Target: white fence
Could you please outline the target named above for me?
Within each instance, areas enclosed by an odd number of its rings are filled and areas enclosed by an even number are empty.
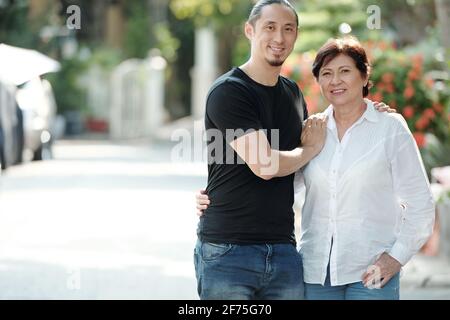
[[[90,109],[90,114],[95,118],[109,121],[110,136],[114,139],[128,139],[148,137],[152,137],[164,121],[164,110],[165,80],[164,73],[166,66],[166,62],[162,57],[153,56],[143,60],[131,59],[123,62],[110,73],[104,71],[98,67],[91,68],[83,78],[87,92],[87,103]]]

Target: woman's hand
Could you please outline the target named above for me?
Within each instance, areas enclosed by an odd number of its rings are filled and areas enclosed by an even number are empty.
[[[208,195],[206,194],[206,190],[199,190],[199,191],[196,195],[196,202],[197,214],[198,216],[202,216],[204,212],[204,210],[206,210],[210,203],[210,201]]]
[[[374,105],[374,107],[377,111],[382,112],[395,113],[398,111],[395,109],[390,108],[390,106],[385,104],[384,102],[378,102],[374,101],[373,103]]]
[[[394,276],[401,270],[402,265],[395,259],[388,254],[384,252],[377,261],[372,265],[371,265],[363,275],[362,281],[365,287],[372,288],[381,288]]]

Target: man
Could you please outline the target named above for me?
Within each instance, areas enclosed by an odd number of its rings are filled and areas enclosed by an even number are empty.
[[[298,33],[298,15],[287,0],[260,0],[253,8],[245,25],[245,34],[251,45],[251,56],[245,64],[228,72],[215,81],[209,92],[206,106],[205,125],[209,142],[208,147],[209,160],[207,193],[211,202],[200,219],[198,230],[198,239],[194,254],[198,291],[201,299],[303,299],[302,259],[296,249],[293,206],[294,198],[293,180],[295,172],[319,153],[324,144],[326,132],[326,119],[319,117],[308,119],[302,133],[301,123],[307,118],[306,104],[300,91],[296,84],[280,75],[281,66],[293,49]]]
[[[215,143],[211,142],[208,146],[209,154],[213,154],[214,158],[209,165],[207,192],[212,204],[201,218],[198,229],[199,240],[195,250],[195,261],[199,295],[203,299],[301,299],[303,295],[302,265],[300,256],[296,249],[294,233],[294,215],[292,207],[294,198],[293,183],[294,173],[316,155],[323,146],[327,123],[322,119],[309,120],[308,127],[304,133],[301,147],[302,122],[307,116],[306,104],[296,84],[280,75],[281,66],[293,49],[298,33],[298,18],[294,8],[285,0],[262,0],[255,5],[245,26],[245,33],[251,44],[251,57],[245,64],[232,70],[218,79],[213,85],[208,95],[205,119],[206,130],[219,129],[224,143],[223,154],[212,150]],[[231,151],[247,164],[240,164],[226,156]],[[226,131],[231,129],[236,130],[233,140]],[[272,144],[279,144],[277,149]]]

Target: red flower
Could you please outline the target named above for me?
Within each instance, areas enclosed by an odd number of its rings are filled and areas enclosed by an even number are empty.
[[[383,101],[383,96],[381,92],[376,92],[376,93],[372,95],[372,99],[371,100],[379,102]]]
[[[388,105],[392,108],[394,108],[394,110],[397,106],[397,104],[395,100],[390,100],[392,101],[389,101]]]
[[[441,113],[443,112],[443,106],[439,103],[433,103],[433,108],[436,112]]]
[[[293,70],[293,66],[287,63],[283,65],[281,72],[283,75],[289,78],[292,74]]]
[[[419,71],[415,69],[413,69],[408,72],[408,77],[411,81],[418,80],[419,78]]]
[[[386,91],[391,94],[395,92],[395,89],[393,85],[391,84],[389,84],[388,86],[387,84]]]
[[[393,73],[384,73],[382,77],[382,81],[387,84],[389,84],[394,80],[394,76]]]
[[[313,114],[317,112],[318,110],[318,104],[315,98],[313,98],[309,95],[308,94],[305,98],[308,108],[308,112],[309,114]]]
[[[428,108],[424,111],[423,115],[429,119],[432,120],[430,119],[434,119],[435,115],[435,113],[433,109],[429,108]]]
[[[426,139],[424,134],[420,132],[414,132],[413,135],[419,148],[424,147],[426,144]]]
[[[411,98],[415,95],[415,91],[413,87],[412,86],[408,86],[405,90],[404,92],[404,96],[406,99],[410,99]]]
[[[429,124],[429,119],[426,117],[422,116],[416,123],[415,125],[418,130],[424,130]]]
[[[409,105],[403,108],[403,114],[407,120],[408,119],[409,119],[413,117],[414,115],[414,108],[411,106]]]

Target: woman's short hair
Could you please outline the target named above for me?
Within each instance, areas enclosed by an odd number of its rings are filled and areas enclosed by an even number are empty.
[[[354,37],[349,36],[349,37],[334,39],[329,39],[319,50],[314,61],[312,71],[314,76],[318,81],[320,69],[327,64],[338,55],[343,54],[353,59],[357,68],[360,72],[363,78],[369,78],[371,73],[371,66],[365,51],[360,42]],[[363,97],[367,96],[372,85],[371,81],[368,81],[367,85],[363,87]]]

